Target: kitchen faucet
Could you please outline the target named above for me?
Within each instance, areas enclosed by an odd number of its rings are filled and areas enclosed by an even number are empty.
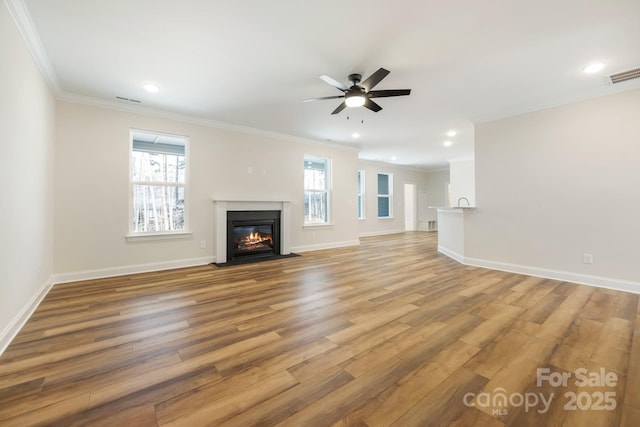
[[[467,203],[467,207],[471,206],[470,205],[469,200],[465,197],[460,197],[458,200],[457,207],[461,207],[460,204],[461,200],[465,200]]]

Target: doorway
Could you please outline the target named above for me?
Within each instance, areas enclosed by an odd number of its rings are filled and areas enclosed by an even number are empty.
[[[415,231],[417,228],[417,193],[416,184],[412,184],[404,183],[404,199],[405,231]]]

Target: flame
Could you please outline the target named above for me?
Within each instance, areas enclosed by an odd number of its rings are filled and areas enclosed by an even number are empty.
[[[244,250],[251,250],[267,248],[269,247],[266,245],[273,245],[273,237],[269,234],[262,235],[261,233],[256,231],[257,232],[252,232],[239,239],[238,243],[242,248]]]

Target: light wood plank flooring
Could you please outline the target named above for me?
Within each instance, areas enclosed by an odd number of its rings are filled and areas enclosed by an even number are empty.
[[[305,253],[300,257],[225,268],[208,266],[56,285],[0,359],[0,426],[55,425],[154,426],[158,425],[271,426],[417,426],[440,425],[469,426],[640,426],[640,317],[638,295],[507,273],[463,266],[436,252],[436,233],[415,232],[363,239],[361,246]],[[609,383],[576,384],[580,368],[590,375],[609,375]],[[537,369],[547,369],[548,379],[572,375],[564,384],[544,380],[537,385]],[[533,402],[534,396],[552,400],[548,406]]]

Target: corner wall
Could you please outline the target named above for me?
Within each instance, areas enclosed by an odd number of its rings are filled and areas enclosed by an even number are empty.
[[[0,354],[5,349],[49,289],[53,270],[53,223],[54,201],[53,192],[54,170],[54,139],[55,103],[52,95],[33,60],[4,2],[0,6],[0,55],[2,62],[0,69],[0,159],[4,160],[0,173],[2,185],[0,216]]]
[[[477,211],[465,217],[465,255],[467,263],[529,274],[640,292],[640,265],[638,261],[638,243],[640,236],[640,89],[478,125],[475,134],[476,183]],[[583,263],[583,254],[593,254],[593,264]]]

